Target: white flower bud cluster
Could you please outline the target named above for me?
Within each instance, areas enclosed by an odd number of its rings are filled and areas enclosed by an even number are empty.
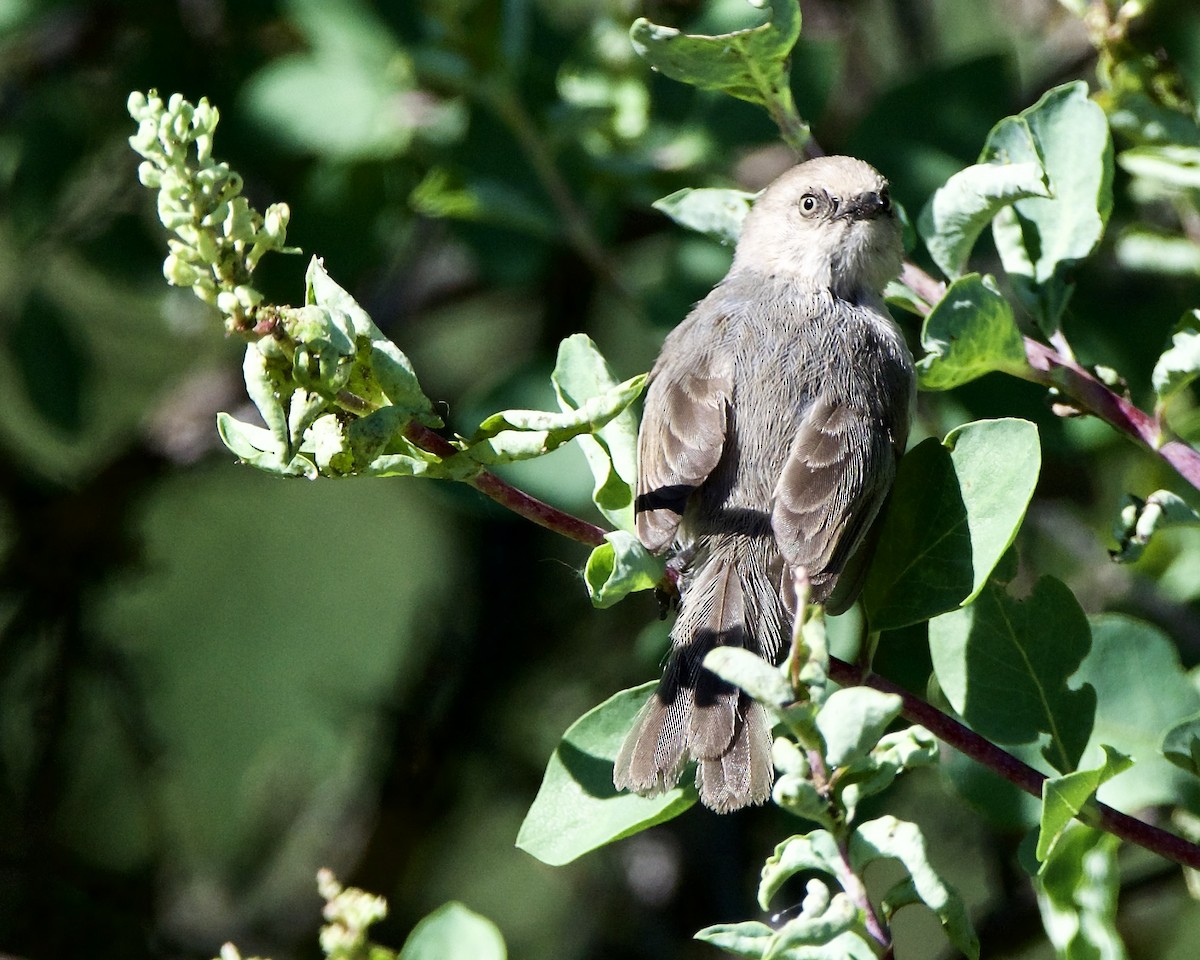
[[[266,251],[296,252],[284,245],[290,212],[286,204],[273,204],[260,216],[241,195],[243,179],[226,164],[212,159],[213,136],[220,112],[203,98],[194,106],[177,93],[164,102],[153,89],[147,95],[137,91],[129,96],[128,110],[139,129],[129,140],[131,147],[145,159],[139,166],[139,179],[145,186],[158,191],[158,213],[162,224],[176,236],[168,241],[170,253],[164,262],[164,276],[173,286],[190,287],[199,299],[215,306],[226,316],[229,330],[247,329],[263,295],[249,283],[252,271]]]

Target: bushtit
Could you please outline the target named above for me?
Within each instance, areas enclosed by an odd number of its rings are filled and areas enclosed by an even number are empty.
[[[883,176],[861,160],[837,156],[813,159],[788,170],[768,187],[747,216],[729,273],[667,338],[651,374],[640,433],[636,529],[641,542],[654,553],[671,549],[679,573],[680,607],[664,677],[621,747],[614,769],[615,786],[653,795],[674,786],[688,760],[697,760],[696,781],[702,803],[720,813],[767,800],[773,779],[768,718],[760,704],[702,667],[704,656],[717,645],[741,646],[778,663],[790,638],[796,603],[794,575],[804,574],[811,588],[810,600],[834,614],[849,608],[860,591],[874,540],[872,529],[888,496],[908,434],[915,387],[912,358],[881,297],[882,287],[899,272],[902,254],[900,233]]]

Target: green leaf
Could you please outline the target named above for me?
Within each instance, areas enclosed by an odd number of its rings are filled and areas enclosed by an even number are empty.
[[[317,467],[306,457],[299,454],[286,461],[281,458],[275,441],[270,432],[260,427],[239,421],[227,413],[218,413],[217,418],[218,433],[223,443],[243,462],[260,470],[280,476],[300,476],[312,479],[317,478]]]
[[[1120,840],[1113,835],[1076,823],[1065,832],[1040,871],[1036,882],[1039,908],[1046,933],[1058,956],[1072,960],[1125,960],[1127,954],[1116,927],[1117,905],[1120,885],[1117,855]]]
[[[1159,358],[1155,365],[1152,376],[1152,383],[1157,395],[1157,405],[1161,409],[1176,395],[1200,376],[1200,310],[1191,310],[1182,317],[1173,330],[1170,345]]]
[[[795,957],[799,948],[827,946],[838,936],[853,934],[862,924],[858,908],[844,892],[830,896],[827,886],[813,879],[808,885],[809,895],[805,898],[800,915],[790,918],[776,932],[763,954],[763,960]]]
[[[636,537],[625,531],[619,530],[606,533],[604,543],[593,549],[585,566],[585,580],[593,605],[599,608],[611,607],[632,592],[654,589],[662,579],[664,572],[663,561],[648,552]]]
[[[1104,762],[1104,744],[1132,757],[1137,767],[1137,776],[1121,777],[1104,784],[1099,791],[1099,800],[1128,812],[1156,805],[1177,805],[1188,801],[1196,785],[1191,776],[1168,761],[1161,753],[1164,732],[1200,711],[1200,695],[1181,665],[1175,644],[1158,628],[1122,615],[1108,614],[1092,618],[1092,650],[1076,675],[1076,680],[1093,685],[1097,695],[1097,710],[1093,733],[1080,765],[1094,768]]]
[[[1200,524],[1200,514],[1174,493],[1163,489],[1150,494],[1145,500],[1129,494],[1125,495],[1123,505],[1113,526],[1113,535],[1118,544],[1117,549],[1109,552],[1115,561],[1123,563],[1132,562],[1139,558],[1155,532],[1175,526],[1192,526]]]
[[[1163,756],[1176,766],[1196,776],[1200,776],[1200,712],[1182,721],[1166,732],[1161,749]]]
[[[1020,199],[1049,196],[1044,172],[1038,162],[982,163],[971,166],[955,174],[933,194],[918,219],[918,229],[934,261],[948,278],[958,278],[964,271],[971,251],[979,235],[1000,210]]]
[[[834,876],[844,888],[847,871],[836,841],[830,831],[819,829],[804,835],[793,836],[779,844],[763,866],[758,893],[758,905],[765,911],[769,909],[771,901],[787,880],[799,873],[812,870],[820,871]]]
[[[1185,236],[1174,236],[1134,225],[1123,229],[1118,235],[1114,251],[1118,263],[1127,270],[1191,278],[1200,277],[1200,244]]]
[[[567,730],[547,767],[541,787],[519,830],[516,846],[547,864],[563,865],[592,850],[678,816],[698,800],[693,784],[677,787],[653,798],[617,791],[612,782],[613,763],[623,741],[639,711],[657,686],[657,681],[618,693],[584,715]]]
[[[1078,80],[1052,89],[1025,111],[1001,121],[989,134],[980,161],[1042,166],[1050,187],[1050,197],[1029,197],[1002,208],[993,221],[993,235],[1003,264],[1015,287],[1047,333],[1056,332],[1071,292],[1070,270],[1098,246],[1112,208],[1113,151],[1107,120],[1102,109],[1089,98],[1086,83]]]
[[[1124,151],[1117,157],[1118,165],[1134,176],[1153,180],[1167,187],[1180,191],[1200,189],[1200,147],[1175,144],[1139,145]]]
[[[542,456],[581,434],[593,433],[613,420],[639,396],[647,378],[643,373],[584,401],[579,408],[560,412],[528,410],[508,410],[491,415],[482,422],[465,449],[467,456],[476,461],[488,465]]]
[[[921,335],[922,346],[927,353],[917,364],[920,386],[927,390],[944,390],[953,388],[994,371],[1004,371],[1019,376],[1027,367],[1024,339],[1016,323],[1011,306],[999,291],[993,277],[970,274],[955,281],[925,319]]]
[[[850,836],[849,850],[852,868],[859,877],[870,863],[885,858],[898,860],[909,874],[912,892],[936,914],[950,943],[969,958],[979,958],[979,944],[963,902],[953,890],[944,884],[928,860],[923,837],[919,828],[914,824],[888,816],[862,824]]]
[[[930,438],[915,447],[902,459],[875,557],[864,588],[863,598],[872,630],[886,630],[917,623],[970,602],[982,590],[991,573],[1015,537],[1036,484],[1041,459],[1036,426],[1024,420],[1008,419],[970,423],[950,433],[942,445]]]
[[[929,621],[930,652],[940,688],[957,712],[981,735],[1000,744],[1030,743],[1044,733],[1051,739],[1042,752],[1047,761],[1064,774],[1075,768],[1091,733],[1096,704],[1095,690],[1085,685],[1072,690],[1067,683],[1090,650],[1089,622],[1070,590],[1058,580],[1048,576],[1040,579],[1027,599],[1013,599],[1000,584],[991,583],[972,604]]]
[[[633,498],[636,480],[638,421],[632,407],[627,407],[592,434],[582,434],[577,437],[595,480],[593,500],[602,513],[621,530],[633,532],[634,526]],[[564,339],[560,344],[555,368],[551,377],[561,409],[565,412],[578,409],[587,401],[617,387],[617,382],[604,358],[589,337],[580,333]]]
[[[1107,745],[1102,745],[1104,760],[1100,767],[1072,772],[1058,778],[1049,778],[1043,782],[1042,794],[1043,806],[1036,850],[1037,860],[1044,863],[1073,819],[1095,795],[1100,786],[1133,765],[1131,758]]]
[[[747,692],[756,700],[770,707],[780,707],[794,699],[794,691],[779,669],[751,651],[739,647],[719,646],[707,652],[702,665],[721,678]]]
[[[680,225],[728,245],[736,244],[744,220],[758,194],[731,189],[709,188],[684,188],[654,202],[652,206],[665,214]]]
[[[865,687],[848,687],[833,692],[823,704],[816,717],[816,725],[825,744],[826,762],[835,767],[846,766],[864,758],[877,746],[888,725],[898,716],[902,707],[902,700],[898,695],[884,693]]]
[[[444,904],[425,917],[414,927],[399,954],[399,960],[505,960],[507,953],[503,937],[494,923],[458,902],[452,901]]]
[[[694,935],[694,939],[708,943],[738,957],[748,958],[748,960],[760,960],[775,935],[775,930],[766,924],[756,921],[747,921],[739,923],[719,924],[704,928]]]
[[[655,25],[644,18],[635,21],[629,33],[635,50],[656,69],[671,78],[704,89],[720,91],[749,102],[764,106],[774,104],[788,89],[788,58],[800,34],[801,16],[797,0],[749,0],[752,6],[770,8],[769,21],[756,27],[716,36],[688,35],[672,28]]]
[[[929,731],[921,726],[915,725],[905,730],[883,736],[867,756],[843,768],[839,774],[836,790],[847,820],[852,821],[862,800],[886,790],[900,773],[906,770],[936,764],[938,755],[937,741]]]

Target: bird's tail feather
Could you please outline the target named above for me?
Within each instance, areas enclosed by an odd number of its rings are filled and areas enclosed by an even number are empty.
[[[781,563],[770,539],[729,535],[703,540],[681,580],[681,611],[672,631],[672,651],[661,683],[636,720],[619,753],[613,770],[616,787],[652,795],[674,787],[689,760],[698,760],[696,783],[703,803],[720,813],[768,799],[773,776],[770,754],[770,731],[765,710],[747,695],[701,666],[706,653],[717,646],[741,646],[775,662],[789,633],[790,616],[780,590]]]

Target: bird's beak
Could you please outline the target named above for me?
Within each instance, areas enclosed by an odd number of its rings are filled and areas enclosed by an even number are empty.
[[[852,219],[859,220],[874,219],[890,211],[890,204],[878,192],[870,191],[859,195],[845,202],[837,214],[837,219]]]

